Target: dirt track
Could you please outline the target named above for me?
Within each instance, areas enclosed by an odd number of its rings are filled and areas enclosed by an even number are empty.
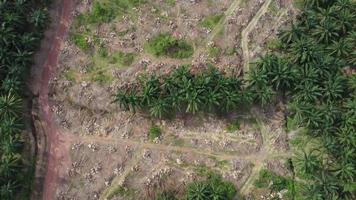
[[[42,66],[38,66],[42,72],[39,79],[38,85],[39,101],[40,117],[44,124],[44,128],[47,135],[48,156],[48,160],[43,192],[43,200],[53,200],[55,195],[56,187],[56,181],[59,177],[59,171],[61,164],[67,162],[70,156],[65,155],[64,147],[62,146],[64,137],[58,132],[53,122],[48,99],[49,85],[49,81],[52,73],[56,68],[61,45],[68,32],[72,14],[72,10],[75,4],[72,0],[63,0],[58,3],[53,12],[59,13],[59,18],[57,22],[55,22],[53,34],[49,36],[48,40],[49,50],[46,48],[42,48],[38,54],[42,53],[48,57],[44,58]]]

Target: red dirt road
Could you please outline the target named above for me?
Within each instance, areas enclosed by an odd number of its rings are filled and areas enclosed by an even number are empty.
[[[67,143],[64,141],[66,137],[58,131],[54,122],[51,111],[48,99],[49,87],[49,81],[58,63],[58,59],[62,43],[68,33],[72,14],[72,10],[74,6],[74,2],[71,0],[62,0],[58,7],[54,8],[59,10],[60,15],[59,16],[58,23],[55,27],[54,33],[49,40],[50,41],[48,55],[44,60],[39,88],[39,104],[42,121],[45,123],[45,130],[47,135],[48,155],[48,160],[44,185],[43,192],[43,200],[54,200],[58,181],[60,177],[61,173],[59,170],[63,165],[69,161],[69,155],[67,155]]]

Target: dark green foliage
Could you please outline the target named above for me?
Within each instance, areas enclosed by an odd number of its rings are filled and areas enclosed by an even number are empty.
[[[48,15],[47,10],[41,1],[6,1],[0,1],[0,200],[7,200],[17,199],[21,200],[29,197],[33,173],[28,165],[21,156],[23,149],[21,133],[24,127],[23,118],[23,103],[22,98],[24,94],[24,83],[30,68],[33,63],[33,53],[39,45],[39,42],[48,23]]]
[[[183,40],[179,40],[175,38],[168,34],[159,34],[153,38],[147,43],[146,47],[148,51],[156,56],[165,56],[173,58],[179,58],[177,59],[187,58],[193,55],[194,50],[192,46]]]
[[[231,200],[236,196],[237,192],[234,185],[231,182],[223,181],[221,177],[217,175],[214,174],[210,176],[204,181],[198,181],[190,183],[187,187],[187,200]]]
[[[224,77],[217,69],[212,67],[198,74],[192,74],[187,66],[182,66],[168,76],[161,77],[151,76],[142,79],[139,86],[140,92],[133,90],[120,90],[117,94],[115,101],[119,103],[121,107],[127,110],[129,109],[134,111],[138,108],[149,111],[152,116],[157,117],[163,117],[176,112],[183,112],[195,114],[200,111],[205,111],[212,112],[216,111],[221,112],[229,112],[233,111],[242,105],[249,104],[251,100],[248,95],[242,88],[242,81],[236,77]]]
[[[270,85],[277,92],[284,92],[286,98],[289,102],[289,114],[294,118],[298,125],[307,128],[308,135],[319,138],[322,145],[315,150],[310,150],[297,155],[294,161],[298,175],[311,182],[297,192],[302,193],[306,199],[355,199],[355,191],[356,169],[356,158],[354,153],[356,141],[355,121],[356,117],[356,108],[354,76],[346,76],[343,67],[354,66],[355,54],[355,45],[354,32],[356,16],[350,13],[355,13],[355,4],[348,0],[305,0],[304,9],[297,21],[288,29],[281,32],[280,38],[285,44],[278,54],[266,54],[251,72],[251,88],[261,88],[263,84]]]

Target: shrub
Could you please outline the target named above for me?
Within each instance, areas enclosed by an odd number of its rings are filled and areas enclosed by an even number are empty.
[[[149,132],[149,139],[152,140],[153,140],[160,137],[162,133],[161,130],[162,129],[158,126],[154,125],[150,127]]]
[[[163,56],[167,56],[173,58],[179,58],[177,59],[187,58],[193,55],[193,47],[183,40],[179,40],[175,38],[168,34],[159,34],[159,35],[151,39],[146,46],[147,50],[151,53],[158,57]]]
[[[134,62],[135,58],[136,55],[133,53],[125,53],[120,51],[115,53],[114,53],[111,58],[110,63],[115,64],[115,63],[119,63],[121,65],[125,66],[129,66]]]
[[[235,119],[227,125],[227,130],[230,132],[234,132],[240,129],[240,123],[238,119]]]
[[[292,180],[278,175],[270,171],[266,170],[261,170],[259,175],[259,179],[255,181],[254,185],[259,188],[269,188],[271,191],[278,192],[285,189],[289,189],[291,187],[292,181]]]
[[[218,15],[209,16],[205,18],[200,22],[201,26],[202,26],[209,29],[213,29],[219,22],[223,17],[225,15],[221,14],[216,14]]]
[[[82,34],[72,34],[71,39],[75,45],[79,47],[81,50],[86,51],[90,49],[91,47],[89,43],[87,41],[86,37]]]

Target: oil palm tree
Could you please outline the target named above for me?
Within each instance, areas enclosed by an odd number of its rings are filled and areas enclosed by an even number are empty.
[[[311,176],[319,170],[321,165],[320,155],[317,154],[317,150],[314,149],[313,151],[307,152],[303,150],[302,153],[298,153],[295,158],[295,161],[296,165],[299,169],[299,171],[303,173],[303,175]]]
[[[291,42],[299,40],[302,36],[305,31],[303,27],[302,27],[297,24],[292,23],[290,28],[288,29],[283,30],[279,33],[279,37],[283,43],[290,44]]]
[[[272,85],[275,90],[284,92],[293,86],[293,82],[295,79],[295,72],[293,68],[293,66],[291,66],[287,60],[279,58],[277,58],[272,65],[267,71],[267,75],[271,85]]]
[[[340,39],[339,41],[332,41],[332,44],[327,47],[326,49],[327,49],[330,56],[336,56],[340,58],[347,58],[350,54],[351,49],[352,51],[352,43],[350,43],[344,39]]]
[[[345,93],[345,88],[347,88],[346,81],[344,77],[340,75],[329,75],[328,80],[324,81],[323,86],[321,89],[322,94],[323,98],[324,99],[329,102],[330,102],[334,101],[343,97]]]
[[[15,182],[10,180],[7,180],[5,183],[0,185],[0,199],[12,199],[17,190],[19,185]]]
[[[1,146],[0,148],[3,155],[7,155],[14,154],[16,152],[18,152],[22,145],[18,138],[17,137],[12,135],[7,135],[9,136],[4,136],[4,138],[0,141]]]
[[[191,184],[190,184],[187,189],[187,200],[208,200],[211,198],[209,198],[211,194],[211,190],[208,184],[207,184],[200,182],[195,182]]]
[[[304,81],[299,84],[296,85],[293,97],[297,102],[308,102],[313,103],[317,101],[322,95],[322,88],[317,85],[316,85],[313,83],[308,81]]]
[[[333,21],[332,23],[329,19],[329,21],[320,22],[320,24],[315,27],[312,31],[312,35],[315,37],[318,42],[322,42],[328,44],[331,40],[338,39],[339,36],[337,26]]]
[[[0,131],[1,135],[5,136],[6,135],[14,135],[20,133],[23,127],[23,123],[17,118],[13,117],[5,117],[2,121],[0,125]]]
[[[2,96],[0,96],[0,119],[4,120],[11,117],[15,117],[19,116],[22,109],[22,100],[10,92],[6,95]]]
[[[46,24],[48,17],[47,11],[42,9],[38,9],[36,10],[32,13],[32,14],[30,18],[30,22],[37,28],[41,29],[40,30],[44,28]]]
[[[161,118],[166,114],[167,114],[169,109],[169,105],[166,99],[157,99],[156,101],[149,106],[150,107],[149,109],[151,116],[159,118]]]
[[[18,170],[20,166],[20,155],[12,154],[8,154],[10,155],[3,155],[1,159],[0,168],[0,173],[1,177],[9,178],[10,177],[14,175]]]

